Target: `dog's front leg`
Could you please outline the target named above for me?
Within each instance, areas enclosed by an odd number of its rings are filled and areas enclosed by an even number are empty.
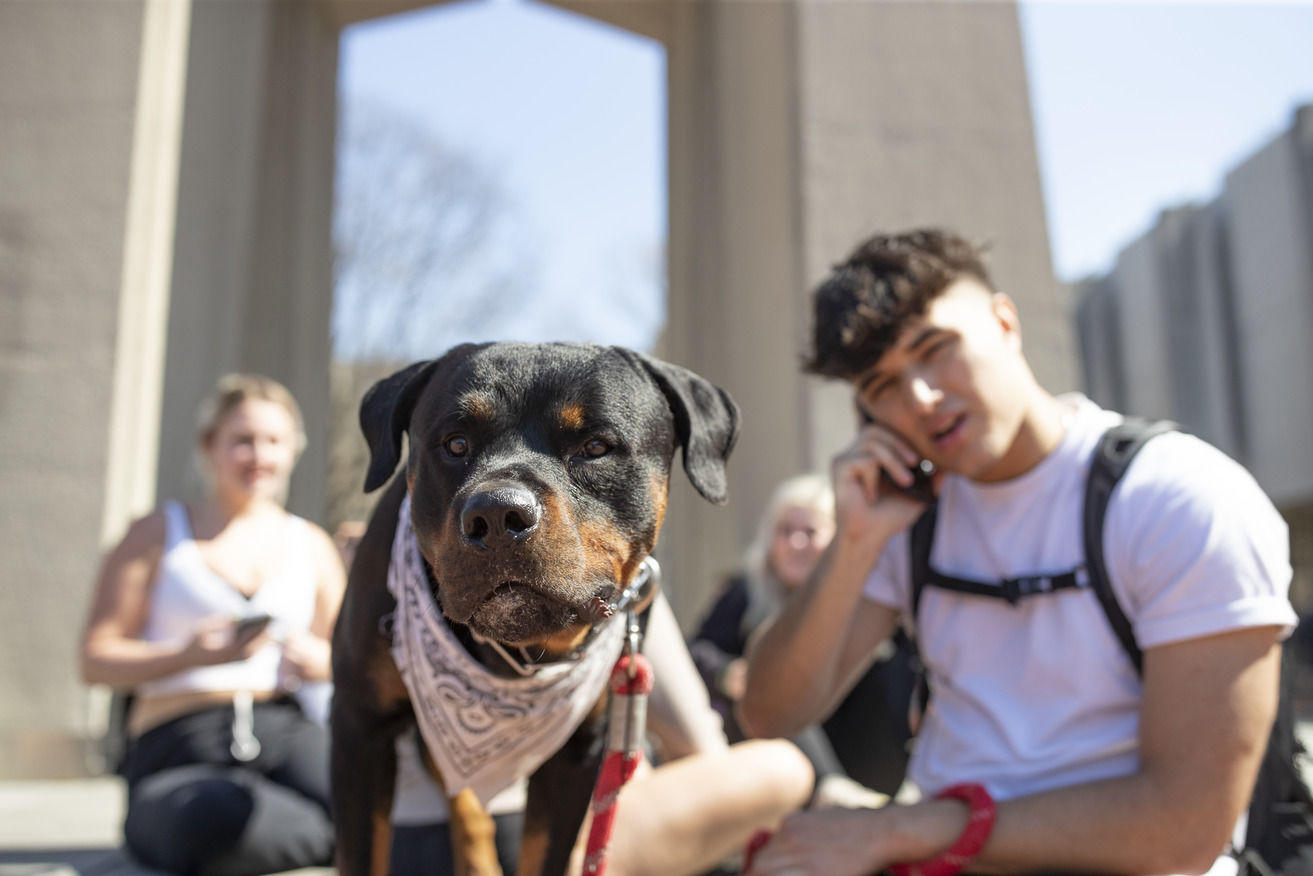
[[[396,776],[395,738],[415,720],[406,689],[391,654],[391,641],[381,620],[396,611],[396,603],[386,586],[391,547],[400,504],[405,494],[405,482],[398,479],[381,498],[357,550],[334,632],[332,657],[334,692],[331,714],[331,771],[333,814],[337,835],[337,867],[342,876],[386,876],[389,870],[392,832],[390,820]]]
[[[495,822],[471,789],[467,788],[449,799],[451,837],[456,876],[503,876],[495,844]]]
[[[495,842],[496,828],[495,821],[472,790],[468,786],[455,795],[447,793],[454,876],[503,876]],[[427,772],[437,785],[447,792],[446,784],[432,757],[430,749],[421,742],[420,747],[421,760]]]
[[[517,876],[566,876],[586,816],[604,753],[606,704],[609,697],[604,694],[592,711],[562,748],[544,763],[530,778]]]
[[[382,719],[365,704],[358,702],[349,689],[338,688],[332,710],[331,771],[333,814],[337,834],[336,865],[341,876],[387,876],[390,868],[391,816],[396,770],[395,740],[398,734],[399,721]]]

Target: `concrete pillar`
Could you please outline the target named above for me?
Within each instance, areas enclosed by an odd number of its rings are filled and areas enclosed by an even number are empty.
[[[286,381],[303,405],[312,441],[293,482],[290,506],[311,518],[322,518],[326,467],[331,293],[331,221],[337,32],[322,6],[308,3],[192,3],[175,0],[89,4],[70,0],[0,4],[0,254],[0,472],[6,487],[0,518],[0,543],[8,572],[0,577],[7,612],[0,622],[0,775],[57,776],[84,772],[87,736],[99,731],[75,666],[78,641],[101,551],[162,496],[186,495],[195,405],[223,370],[258,370]]]
[[[1061,391],[1074,386],[1065,304],[1051,272],[1016,11],[1010,3],[865,4],[797,1],[672,3],[665,31],[669,68],[670,252],[669,320],[660,347],[665,355],[713,378],[734,394],[744,409],[744,433],[732,465],[730,510],[710,508],[677,483],[661,549],[677,611],[687,625],[705,602],[717,577],[735,566],[767,496],[778,481],[799,471],[828,469],[828,458],[852,435],[854,424],[847,389],[799,375],[797,363],[809,325],[808,292],[833,264],[869,233],[921,224],[945,224],[993,245],[995,279],[1020,303],[1028,352],[1046,386]]]
[[[331,216],[336,108],[337,30],[317,6],[300,2],[197,3],[193,15],[177,213],[177,234],[161,427],[159,497],[195,496],[200,486],[193,464],[195,408],[220,374],[237,369],[261,372],[287,383],[302,406],[310,442],[294,475],[289,507],[313,519],[322,519],[327,468],[331,302]]]
[[[77,770],[80,754],[73,742],[83,720],[84,691],[76,677],[76,641],[100,551],[110,449],[106,437],[113,423],[120,298],[140,56],[148,2],[93,4],[52,0],[42,3],[0,3],[0,219],[0,437],[0,479],[5,485],[0,505],[0,599],[5,607],[0,627],[0,773],[65,774]]]

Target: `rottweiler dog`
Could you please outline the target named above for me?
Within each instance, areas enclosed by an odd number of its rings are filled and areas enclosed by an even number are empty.
[[[457,346],[439,358],[414,364],[374,385],[361,400],[360,422],[371,453],[365,488],[369,492],[388,482],[401,460],[403,434],[409,439],[404,471],[382,495],[356,553],[333,641],[332,778],[338,869],[347,876],[388,872],[397,736],[420,720],[427,765],[450,799],[452,842],[457,873],[500,873],[492,843],[493,824],[471,787],[454,787],[433,752],[435,738],[479,732],[488,715],[515,718],[534,703],[499,703],[435,668],[439,692],[413,696],[409,686],[437,658],[401,659],[399,627],[430,604],[443,629],[409,622],[426,648],[451,634],[465,655],[519,694],[536,691],[533,673],[543,667],[567,678],[589,659],[580,657],[624,616],[607,617],[623,589],[633,584],[655,543],[664,518],[673,456],[680,448],[686,473],[699,494],[717,505],[727,501],[725,465],[738,433],[738,409],[728,393],[686,369],[625,348],[569,343],[501,343]],[[565,874],[600,764],[605,718],[605,684],[580,718],[543,720],[564,740],[530,774],[518,873]],[[423,592],[396,597],[407,556]],[[464,748],[470,763],[496,749]],[[443,713],[464,709],[458,722]]]

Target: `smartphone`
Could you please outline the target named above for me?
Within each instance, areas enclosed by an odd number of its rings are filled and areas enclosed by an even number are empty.
[[[258,614],[244,617],[238,620],[235,626],[234,635],[235,639],[250,639],[266,628],[274,618],[268,614]]]
[[[933,503],[937,498],[933,488],[934,465],[929,460],[921,459],[911,469],[913,483],[906,487],[893,480],[886,471],[881,471],[882,487],[895,490],[924,503]],[[874,423],[874,419],[858,400],[855,404],[860,427]]]
[[[882,486],[901,492],[909,497],[925,503],[933,503],[936,499],[932,479],[936,470],[930,461],[923,459],[911,468],[913,483],[909,486],[903,486],[892,479],[887,472],[881,471]]]

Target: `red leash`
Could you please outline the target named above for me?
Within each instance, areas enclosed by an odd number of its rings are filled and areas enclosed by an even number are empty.
[[[610,680],[611,696],[607,748],[593,796],[593,819],[586,847],[583,872],[589,876],[604,876],[607,868],[609,848],[614,822],[618,795],[623,786],[631,779],[644,756],[642,744],[645,730],[647,698],[653,687],[653,670],[645,655],[635,652],[622,654],[613,670]]]

